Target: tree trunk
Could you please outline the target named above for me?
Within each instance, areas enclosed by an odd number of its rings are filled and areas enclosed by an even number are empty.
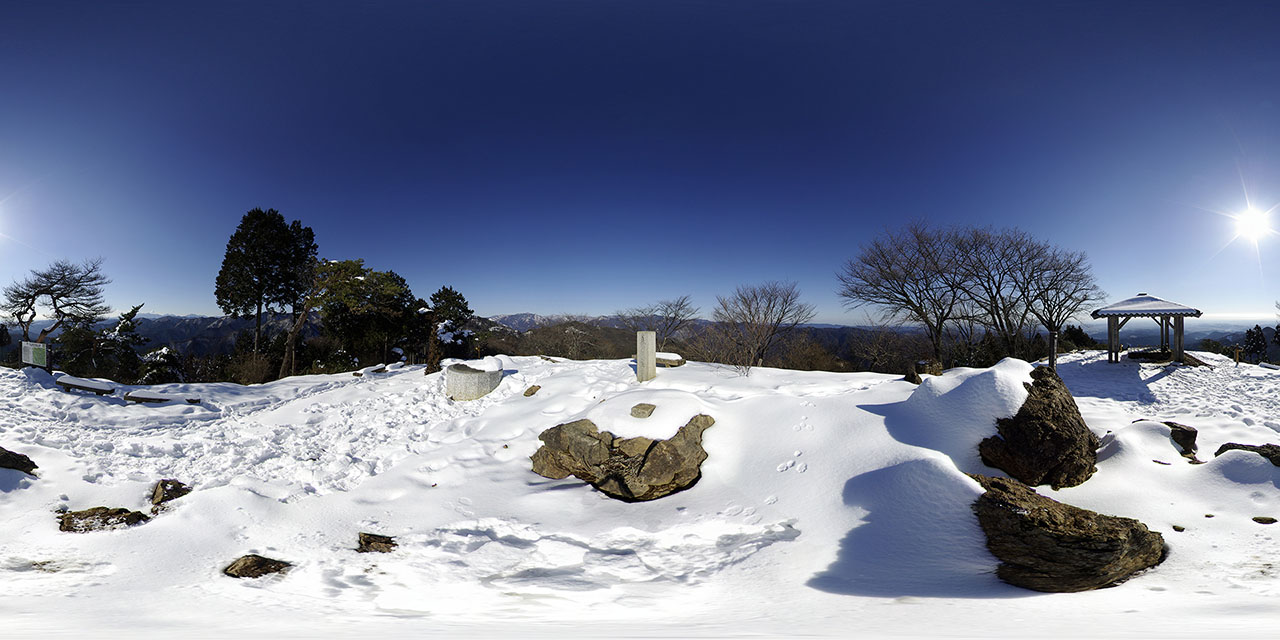
[[[256,355],[260,353],[259,348],[261,324],[262,304],[260,300],[257,305],[255,329],[254,337],[253,352]]]
[[[1058,338],[1058,331],[1054,330],[1049,330],[1049,348],[1050,352],[1049,357],[1049,368],[1056,370],[1056,361]]]

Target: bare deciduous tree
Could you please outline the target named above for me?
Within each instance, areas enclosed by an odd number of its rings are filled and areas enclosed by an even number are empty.
[[[1105,301],[1105,293],[1096,285],[1085,254],[1044,246],[1032,269],[1027,292],[1027,305],[1029,310],[1050,333],[1049,348],[1050,367],[1056,367],[1057,338],[1063,324],[1089,306]]]
[[[11,316],[22,330],[22,340],[30,341],[29,330],[38,315],[38,309],[44,307],[50,310],[45,316],[55,321],[42,330],[35,342],[44,342],[49,335],[67,323],[92,324],[111,311],[103,298],[103,287],[111,281],[101,273],[102,258],[96,258],[80,264],[59,260],[43,271],[32,270],[31,275],[21,282],[15,282],[4,289],[4,302],[0,308],[6,315]]]
[[[959,273],[954,267],[958,261],[956,245],[950,234],[928,228],[921,222],[909,224],[903,231],[888,233],[864,246],[859,256],[848,261],[837,275],[841,286],[838,292],[848,306],[874,305],[901,319],[918,323],[923,326],[932,345],[935,359],[942,360],[944,329],[959,310],[964,295]]]
[[[663,300],[650,305],[625,310],[617,313],[622,323],[631,331],[654,331],[657,339],[657,347],[659,351],[665,350],[666,343],[691,324],[696,317],[700,309],[693,306],[689,294],[672,300]]]
[[[976,313],[973,318],[994,334],[1007,353],[1017,354],[1021,343],[1032,327],[1031,316],[1027,302],[1027,292],[1036,265],[1046,248],[1024,232],[1014,229],[995,231],[988,228],[969,228],[955,232],[958,281],[965,295],[965,301]]]
[[[747,376],[753,366],[763,366],[765,358],[776,341],[800,325],[812,319],[815,314],[814,306],[800,302],[800,293],[795,282],[785,283],[771,281],[756,286],[739,286],[732,295],[725,297],[717,296],[718,305],[714,312],[714,324],[711,330],[716,341],[727,348],[725,359]]]

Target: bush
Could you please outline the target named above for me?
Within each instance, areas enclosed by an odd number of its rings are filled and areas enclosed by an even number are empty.
[[[252,353],[246,353],[235,356],[227,369],[233,382],[244,385],[258,384],[268,381],[272,371],[271,364],[266,356]]]

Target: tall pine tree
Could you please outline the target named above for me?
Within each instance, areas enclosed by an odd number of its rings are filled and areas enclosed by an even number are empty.
[[[470,333],[464,330],[465,325],[472,319],[473,313],[464,297],[460,293],[448,286],[444,286],[430,296],[431,309],[443,349],[443,356],[448,357],[468,357],[470,350]]]
[[[1246,331],[1243,349],[1245,353],[1252,361],[1257,362],[1266,357],[1267,343],[1265,335],[1260,325],[1255,325],[1255,327]]]
[[[317,249],[313,231],[296,220],[288,225],[277,210],[255,208],[246,213],[227,244],[225,256],[216,280],[215,295],[219,307],[226,313],[240,317],[255,316],[254,344],[253,353],[260,353],[262,313],[288,305],[296,311],[305,290],[309,286]]]

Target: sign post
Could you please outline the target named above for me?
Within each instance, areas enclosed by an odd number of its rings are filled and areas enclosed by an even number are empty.
[[[21,344],[21,361],[26,364],[48,369],[49,365],[47,345],[42,343],[23,341]]]

